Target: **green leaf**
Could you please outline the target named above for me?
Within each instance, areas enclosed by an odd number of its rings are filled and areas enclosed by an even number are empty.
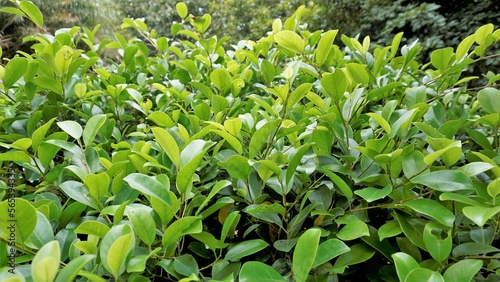
[[[389,134],[391,133],[391,128],[388,122],[380,115],[376,113],[367,113],[368,116],[377,122],[386,133]]]
[[[312,267],[317,253],[321,232],[322,231],[316,228],[306,230],[298,240],[294,250],[292,262],[292,269],[295,281],[306,281],[308,274]]]
[[[61,257],[59,243],[56,239],[44,245],[37,253],[33,259],[31,266],[31,274],[34,282],[54,281],[58,271]]]
[[[433,222],[429,222],[424,229],[423,236],[423,240],[427,250],[436,261],[441,262],[447,259],[451,252],[452,248],[452,237],[451,230],[446,230],[446,237],[442,239],[435,235],[435,232],[441,232],[441,235],[445,231],[440,226]]]
[[[250,142],[249,155],[249,159],[254,159],[257,154],[260,153],[262,147],[266,142],[269,137],[272,133],[273,131],[277,130],[276,127],[277,126],[279,121],[270,121],[257,130],[253,135]]]
[[[44,143],[54,145],[61,148],[66,150],[69,152],[70,152],[77,157],[81,159],[83,159],[83,153],[81,148],[77,145],[71,142],[69,142],[62,140],[51,139],[49,140],[44,141]]]
[[[476,36],[477,35],[473,34],[468,36],[460,42],[456,49],[456,59],[457,61],[461,61],[467,54],[470,48],[474,43]]]
[[[334,273],[343,273],[348,266],[353,265],[364,262],[371,258],[375,253],[375,252],[371,247],[366,244],[362,243],[358,243],[350,247],[350,251],[347,252],[339,256],[335,262],[333,269]]]
[[[177,176],[176,186],[179,192],[186,195],[190,194],[190,188],[192,184],[192,178],[196,170],[199,169],[198,165],[199,165],[209,148],[214,144],[203,140],[194,140],[185,147],[182,151],[180,155],[180,166],[181,168]]]
[[[128,211],[127,215],[132,224],[134,228],[134,232],[138,235],[141,240],[149,246],[151,246],[155,239],[156,235],[156,225],[152,216],[150,213],[143,209],[132,209]]]
[[[224,260],[231,261],[237,261],[244,257],[245,257],[258,252],[266,248],[266,247],[270,245],[268,244],[263,240],[259,239],[255,239],[251,240],[248,240],[237,244],[229,249],[224,258]]]
[[[87,264],[95,258],[95,255],[82,255],[72,260],[68,263],[64,267],[59,273],[57,276],[56,281],[75,281],[75,279],[79,273],[80,270],[84,268]]]
[[[498,206],[491,208],[479,206],[471,206],[467,207],[464,207],[462,211],[465,216],[470,219],[476,224],[481,227],[491,218],[497,214],[500,210],[500,206]]]
[[[447,48],[438,49],[432,52],[431,55],[431,61],[432,65],[438,69],[438,70],[443,71],[449,67],[452,61],[454,53],[453,52],[453,48],[451,47],[445,47]]]
[[[207,30],[211,22],[211,17],[209,14],[205,14],[201,17],[194,17],[190,16],[190,23],[195,27],[198,32],[203,33]]]
[[[379,240],[382,241],[383,239],[393,237],[398,235],[402,233],[402,231],[398,221],[394,220],[391,220],[382,225],[378,230],[378,232]]]
[[[15,57],[9,61],[5,67],[5,74],[2,80],[5,87],[5,91],[6,91],[14,85],[25,73],[28,68],[28,60],[25,58],[19,57]]]
[[[135,242],[134,234],[130,226],[126,224],[113,226],[109,232],[105,235],[100,244],[99,252],[102,265],[108,271],[116,278],[124,272],[126,268],[126,263],[127,257],[129,257],[134,248]]]
[[[190,234],[190,236],[199,241],[203,243],[214,252],[217,249],[221,249],[226,248],[228,244],[216,239],[211,233],[205,232],[199,232],[201,233]]]
[[[164,127],[172,127],[175,125],[171,117],[167,114],[161,111],[156,111],[149,114],[148,118],[154,122],[158,125]]]
[[[172,162],[177,167],[179,167],[180,163],[180,153],[178,145],[173,136],[167,131],[161,128],[155,127],[151,129],[155,137],[158,144],[165,152]]]
[[[36,5],[35,5],[30,1],[26,1],[22,0],[19,4],[20,9],[24,12],[26,13],[26,14],[30,19],[32,21],[39,27],[43,27],[43,16],[41,12]]]
[[[254,282],[258,281],[267,282],[285,282],[286,280],[272,267],[260,262],[254,261],[251,261],[244,263],[239,274],[239,282]]]
[[[468,164],[467,164],[459,168],[458,169],[470,177],[475,176],[479,174],[489,170],[495,167],[491,164],[486,162],[473,162]]]
[[[333,74],[331,73],[324,75],[321,80],[322,91],[330,97],[331,97],[334,102],[338,102],[343,99],[345,93],[347,89],[347,79],[344,73],[338,68]]]
[[[340,190],[349,200],[353,197],[353,193],[351,189],[344,180],[334,173],[330,171],[322,169],[319,169],[318,171],[327,175],[330,179]]]
[[[107,233],[109,232],[110,228],[106,225],[98,221],[92,220],[87,220],[80,224],[74,231],[75,234],[82,234],[93,235],[102,238],[104,238]]]
[[[55,120],[57,118],[53,118],[48,121],[48,122],[36,129],[33,133],[31,137],[32,141],[32,146],[33,150],[37,151],[38,150],[38,146],[42,143],[45,138],[46,135],[52,124]]]
[[[75,139],[79,139],[82,136],[83,130],[81,126],[81,125],[74,121],[68,121],[57,122],[57,124],[61,129],[67,133],[72,137]]]
[[[134,241],[133,233],[129,233],[121,236],[116,239],[111,245],[107,254],[107,260],[108,270],[113,274],[116,279],[126,270],[126,260],[134,245]]]
[[[471,259],[465,259],[453,264],[445,270],[444,277],[445,281],[472,281],[474,276],[482,269],[483,263],[481,260]]]
[[[338,34],[338,30],[330,30],[322,34],[321,38],[318,43],[315,53],[315,63],[319,66],[323,65],[329,54],[334,40],[337,34]]]
[[[407,201],[404,205],[412,209],[417,212],[428,216],[429,217],[434,219],[445,226],[452,227],[455,220],[454,214],[442,205],[436,201],[429,199],[423,198]]]
[[[9,151],[5,153],[0,153],[0,161],[5,161],[22,162],[29,163],[31,162],[31,158],[30,157],[26,152],[20,151]]]
[[[89,191],[90,196],[91,196],[99,203],[104,195],[107,193],[110,180],[109,176],[106,173],[102,172],[104,173],[94,174],[89,174],[85,176],[84,183],[88,189]]]
[[[370,236],[369,230],[367,224],[362,221],[357,217],[353,215],[345,215],[334,221],[338,224],[346,224],[337,234],[338,238],[344,241],[353,240],[359,238],[363,236]]]
[[[230,157],[226,160],[227,161],[217,163],[221,166],[226,169],[230,176],[240,180],[244,180],[247,179],[250,174],[253,168],[249,165],[248,160],[246,157],[238,155],[234,155]]]
[[[292,31],[288,30],[282,30],[274,35],[274,39],[278,45],[279,45],[287,49],[296,53],[302,53],[304,50],[304,43],[302,38],[296,33]]]
[[[430,166],[439,156],[448,168],[449,167],[456,163],[462,156],[462,151],[461,147],[462,147],[461,141],[454,141],[450,139],[444,138],[433,138],[428,136],[426,139],[434,151],[434,152],[428,155],[424,158],[424,162],[426,162]]]
[[[463,243],[455,247],[452,252],[452,256],[455,257],[465,256],[476,255],[492,253],[500,253],[500,249],[490,245],[478,243],[470,242],[466,242],[468,243]]]
[[[414,258],[407,254],[402,252],[399,252],[392,255],[393,260],[395,265],[396,271],[400,281],[406,281],[406,277],[407,278],[409,273],[415,269],[421,268],[417,262]]]
[[[85,146],[89,146],[96,136],[99,131],[100,128],[102,127],[106,120],[106,115],[104,114],[99,114],[91,117],[87,122],[83,131],[83,139]]]
[[[416,268],[409,272],[404,281],[407,282],[419,281],[425,282],[423,281],[432,282],[443,282],[445,281],[441,274],[435,271],[429,269],[423,268]]]
[[[170,196],[168,193],[170,187],[164,187],[162,183],[155,179],[149,176],[143,174],[137,173],[132,173],[123,179],[134,189],[146,195],[152,196],[166,204],[170,206],[171,202]]]
[[[343,242],[337,239],[333,238],[320,244],[317,250],[316,256],[312,265],[313,268],[321,265],[340,255],[350,251],[350,248]]]
[[[174,269],[180,274],[184,275],[185,276],[189,276],[193,274],[197,276],[199,273],[198,265],[196,261],[191,254],[185,254],[178,257],[174,260],[173,265]]]
[[[197,217],[192,216],[188,216],[179,219],[171,224],[165,231],[163,235],[162,242],[163,247],[167,248],[176,242],[180,238],[185,235],[198,233],[202,232],[202,225],[201,218],[197,216]]]
[[[36,247],[37,248],[41,248],[45,244],[55,239],[54,238],[54,233],[51,224],[45,215],[38,211],[36,213],[37,219],[35,228],[31,234],[26,242],[27,245]]]
[[[186,18],[186,17],[188,13],[188,9],[187,5],[183,2],[178,2],[175,7],[176,9],[177,14],[183,19]]]
[[[468,190],[473,189],[473,185],[472,181],[469,176],[460,171],[456,170],[440,170],[442,171],[437,171],[426,173],[419,175],[411,180],[412,183],[427,186],[435,190],[443,192],[450,192],[462,190]]]
[[[477,97],[479,103],[484,110],[488,113],[500,113],[500,90],[490,87],[486,87],[478,92]]]
[[[3,214],[0,218],[0,230],[5,234],[11,234],[9,227],[13,222],[8,220],[16,220],[15,240],[22,243],[26,241],[35,229],[37,222],[37,214],[35,209],[30,202],[24,199],[20,198],[15,198],[14,202],[10,201],[4,201],[0,203],[0,214]],[[11,208],[13,204],[15,207],[15,212],[13,212]]]
[[[497,178],[488,184],[487,189],[488,194],[494,199],[500,194],[500,178]]]
[[[210,75],[210,79],[211,81],[219,91],[224,92],[231,86],[232,80],[231,82],[231,77],[229,73],[226,69],[220,68],[219,69],[215,69]]]
[[[242,144],[237,138],[225,131],[219,130],[214,129],[209,132],[215,133],[222,137],[238,154],[242,154],[243,152],[243,148]]]
[[[363,189],[354,191],[354,194],[358,195],[364,199],[369,203],[377,200],[382,199],[387,196],[392,192],[392,186],[390,185],[386,185],[385,187],[381,189],[372,187],[364,188]]]
[[[88,196],[88,190],[84,188],[84,186],[82,183],[74,181],[66,181],[62,183],[59,186],[67,196],[75,200],[96,210],[99,210],[96,200]]]

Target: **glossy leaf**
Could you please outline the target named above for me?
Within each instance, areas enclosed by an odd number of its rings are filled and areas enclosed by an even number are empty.
[[[138,173],[134,173],[129,175],[123,179],[134,189],[146,195],[154,197],[168,205],[172,204],[171,203],[170,196],[168,193],[169,187],[164,187],[164,185],[155,179],[149,176],[142,174]]]
[[[444,277],[445,281],[472,281],[473,277],[479,272],[483,265],[482,260],[472,259],[466,259],[457,262],[450,266],[444,273]]]
[[[400,281],[406,281],[406,277],[407,278],[409,273],[415,269],[421,268],[420,267],[420,266],[414,258],[407,254],[405,253],[399,252],[392,255],[396,269],[396,271]]]
[[[31,274],[34,282],[53,281],[55,278],[59,269],[60,258],[61,258],[59,242],[55,240],[44,245],[37,253],[33,259],[31,267]]]
[[[239,276],[239,281],[242,282],[263,281],[264,282],[282,282],[286,281],[277,271],[270,266],[260,262],[254,261],[250,261],[243,264]]]
[[[462,190],[467,190],[472,189],[473,185],[472,180],[466,175],[463,172],[455,170],[443,170],[441,171],[436,171],[423,174],[417,176],[411,180],[412,183],[424,185],[429,187],[435,190],[443,192],[450,192]]]
[[[316,267],[325,263],[340,255],[350,251],[350,249],[345,243],[338,239],[332,238],[320,244],[317,250],[316,256],[313,263],[312,268]]]
[[[232,261],[237,261],[244,257],[251,255],[260,251],[264,249],[268,246],[269,246],[266,242],[260,239],[251,239],[253,240],[248,240],[237,244],[229,249],[224,258],[225,260]]]
[[[102,114],[98,114],[91,117],[87,122],[84,128],[83,133],[83,141],[85,145],[85,146],[89,146],[91,142],[93,142],[99,131],[99,130],[104,124],[106,120],[106,115]]]
[[[471,206],[467,207],[464,207],[462,211],[464,215],[470,219],[476,224],[481,227],[491,218],[497,214],[500,210],[500,206],[493,207],[493,208],[478,206]]]
[[[438,202],[424,198],[420,198],[422,199],[417,199],[406,202],[405,205],[417,212],[428,216],[434,219],[445,226],[452,227],[455,220],[454,214]]]
[[[313,228],[306,231],[300,236],[295,247],[293,255],[292,264],[292,269],[294,277],[296,281],[306,281],[309,273],[314,263],[317,254],[321,230]]]
[[[274,35],[274,39],[278,44],[279,45],[287,49],[296,53],[302,53],[304,49],[304,44],[302,38],[296,33],[292,31],[288,30],[283,30]]]

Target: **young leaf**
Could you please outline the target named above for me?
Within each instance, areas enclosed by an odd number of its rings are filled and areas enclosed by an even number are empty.
[[[82,136],[83,130],[80,124],[76,123],[78,122],[68,120],[68,121],[57,122],[57,124],[61,129],[67,133],[72,137],[75,139],[79,139]]]
[[[188,9],[187,5],[183,2],[178,2],[175,7],[178,14],[182,19],[186,18],[186,17],[188,13]]]
[[[87,187],[89,191],[90,196],[92,196],[98,203],[100,202],[102,197],[107,193],[110,180],[109,176],[106,173],[102,172],[104,173],[94,174],[87,174],[84,180],[84,183]]]
[[[129,254],[133,249],[135,238],[134,240],[133,233],[129,233],[119,237],[114,240],[109,248],[107,255],[107,263],[108,269],[114,276],[116,280],[121,274],[125,271],[127,262],[127,257],[130,257]]]
[[[57,276],[56,281],[75,281],[75,279],[79,273],[80,270],[84,268],[86,264],[87,264],[95,258],[95,255],[82,255],[72,260],[68,263],[64,267],[59,273]]]
[[[332,74],[330,73],[323,76],[321,80],[322,91],[330,97],[331,97],[334,102],[339,102],[344,96],[344,94],[347,89],[347,79],[343,71],[338,69]]]
[[[177,167],[179,167],[180,163],[180,155],[179,148],[177,143],[173,137],[169,132],[163,129],[156,127],[154,127],[151,129],[155,137],[158,144],[165,152],[170,159],[176,166]]]
[[[156,225],[152,216],[150,213],[143,209],[133,209],[126,213],[131,222],[134,228],[135,233],[138,235],[141,240],[149,246],[151,246],[156,236]]]
[[[302,53],[304,49],[304,43],[301,37],[296,33],[292,31],[288,30],[282,30],[274,35],[274,39],[278,44],[279,45],[287,49],[296,53]]]
[[[42,27],[43,27],[43,16],[41,12],[36,5],[35,5],[30,1],[21,0],[19,4],[20,9],[30,18],[30,20],[34,22],[37,26]]]
[[[33,259],[31,266],[31,274],[34,282],[53,281],[55,278],[59,269],[59,266],[61,257],[59,243],[56,239],[44,245],[37,253]]]
[[[315,61],[318,66],[319,66],[323,65],[329,54],[334,40],[338,32],[338,30],[330,30],[324,33],[323,33],[321,38],[319,42],[318,43],[315,53]]]

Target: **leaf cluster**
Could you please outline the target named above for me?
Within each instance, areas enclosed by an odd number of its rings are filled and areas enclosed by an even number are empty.
[[[193,16],[184,2],[174,7],[181,21],[172,25],[172,38],[159,35],[142,20],[125,18],[121,27],[133,30],[142,37],[128,40],[119,34],[99,42],[95,39],[98,27],[91,29],[76,26],[50,34],[36,34],[25,38],[34,42],[32,53],[21,52],[0,67],[0,161],[7,176],[0,181],[0,278],[15,281],[148,281],[159,278],[178,281],[335,281],[339,280],[408,281],[467,281],[499,278],[500,180],[499,152],[500,92],[498,85],[500,75],[492,70],[485,74],[486,84],[478,88],[468,88],[468,83],[478,78],[463,75],[465,69],[495,55],[489,52],[500,40],[500,31],[491,24],[481,26],[456,46],[434,50],[426,64],[415,60],[422,48],[418,41],[401,46],[402,33],[396,35],[387,46],[373,46],[368,36],[361,40],[338,34],[338,30],[310,31],[303,26],[304,6],[283,22],[276,18],[269,33],[257,41],[248,40],[227,46],[228,37],[217,38],[206,33],[212,22],[211,15]],[[29,1],[20,0],[17,7],[1,11],[26,17],[43,27],[43,13]],[[105,49],[115,49],[120,56],[118,61],[104,61],[100,56]],[[18,257],[13,275],[7,255],[12,251]],[[16,219],[16,229],[12,232],[10,219]],[[344,45],[333,44],[338,36]]]

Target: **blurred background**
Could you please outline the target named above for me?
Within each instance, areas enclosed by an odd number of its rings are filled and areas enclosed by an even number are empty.
[[[231,36],[230,42],[235,43],[242,39],[257,40],[271,30],[272,21],[276,18],[287,19],[301,5],[305,5],[304,21],[310,31],[336,29],[342,33],[353,37],[358,35],[362,38],[368,34],[374,44],[389,45],[394,35],[401,31],[404,32],[404,44],[419,38],[424,48],[422,53],[424,57],[428,55],[427,51],[446,46],[455,46],[469,34],[473,33],[477,27],[487,23],[493,23],[498,29],[500,18],[500,0],[494,0],[366,0],[315,0],[311,1],[295,0],[183,0],[189,6],[189,12],[197,17],[207,13],[212,16],[212,23],[207,33],[220,37]],[[123,17],[144,18],[150,29],[154,29],[162,36],[170,34],[170,27],[173,22],[181,20],[175,11],[177,0],[32,0],[43,12],[45,19],[45,29],[52,33],[57,29],[77,25],[91,28],[100,23],[99,38],[112,37],[115,32],[127,36],[134,36],[128,31],[119,30]],[[29,51],[29,46],[23,46],[22,37],[37,31],[33,25],[21,17],[0,12],[0,45],[4,52],[4,57],[14,56],[16,50]],[[0,7],[14,5],[8,0],[0,0]],[[498,59],[492,58],[486,65],[496,64]]]

